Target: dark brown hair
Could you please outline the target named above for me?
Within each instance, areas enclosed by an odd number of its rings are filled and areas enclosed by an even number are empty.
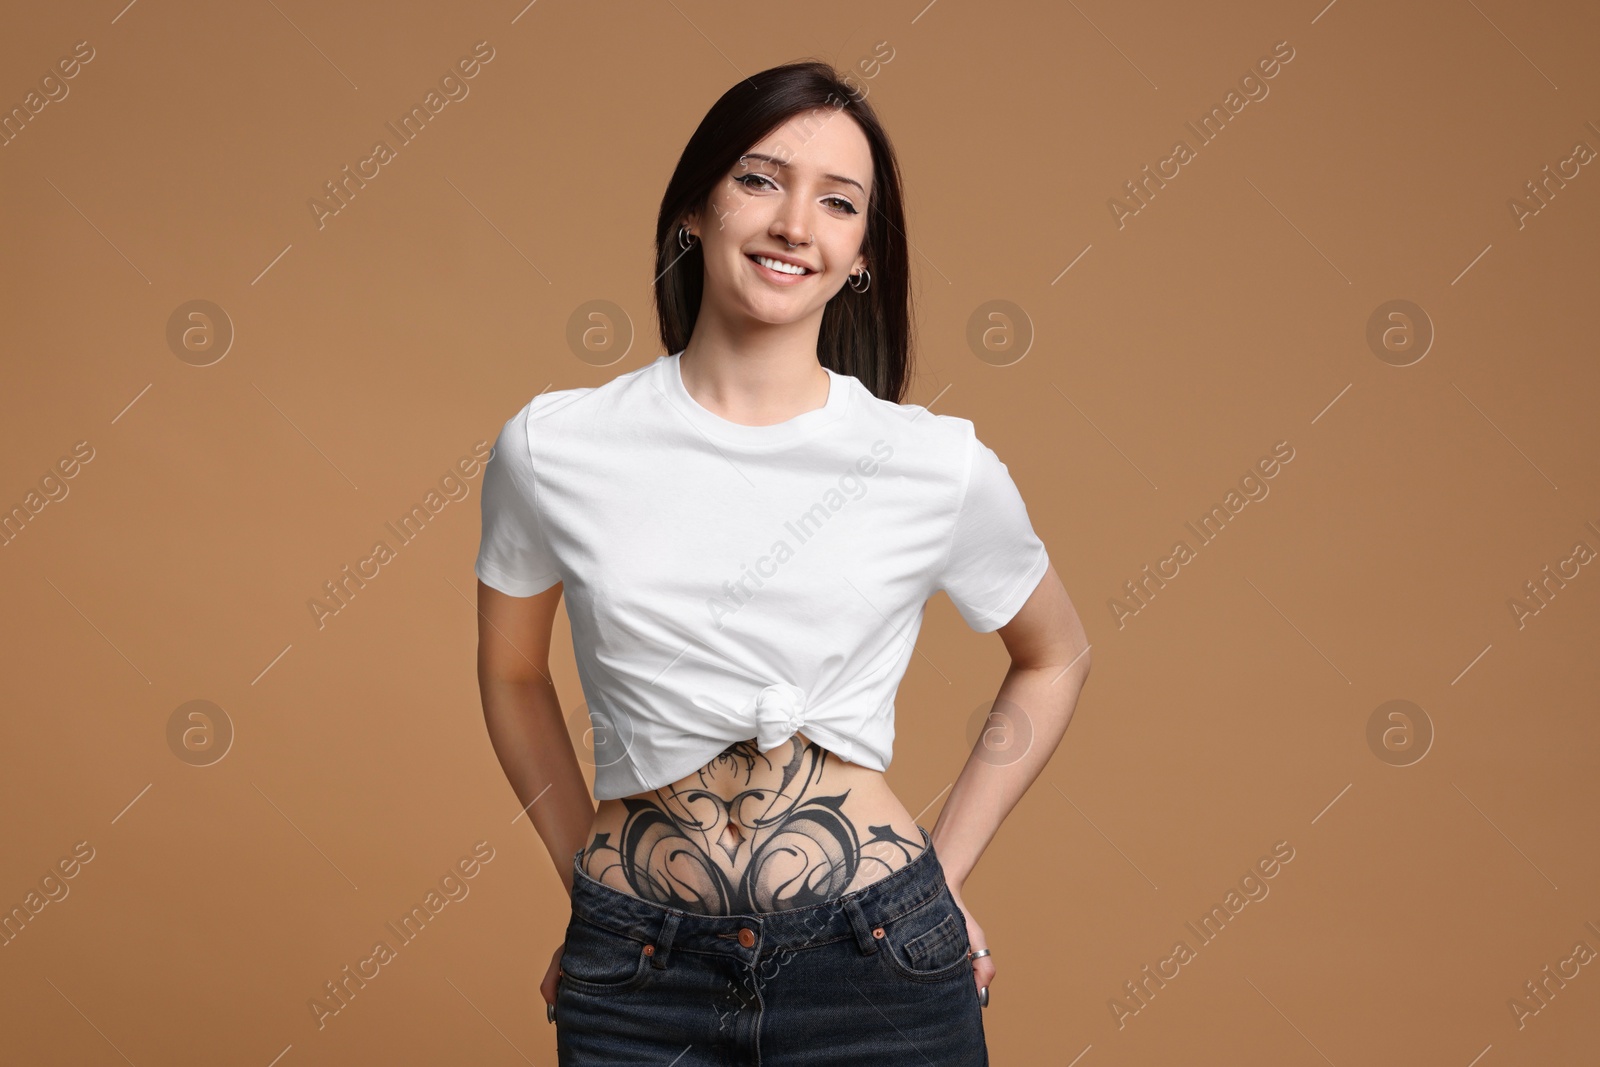
[[[668,355],[685,349],[700,309],[705,264],[698,239],[687,252],[679,245],[678,230],[687,213],[705,213],[713,189],[753,145],[795,115],[819,108],[842,110],[858,124],[869,142],[874,171],[862,251],[871,280],[866,293],[858,293],[847,284],[825,306],[818,341],[818,362],[836,372],[853,375],[881,399],[902,403],[910,368],[911,320],[908,247],[898,166],[891,143],[865,97],[825,62],[810,60],[774,67],[745,78],[726,91],[706,114],[684,148],[662,198],[657,225],[655,294],[661,341]]]

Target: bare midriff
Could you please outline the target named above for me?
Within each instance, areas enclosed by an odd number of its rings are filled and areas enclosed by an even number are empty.
[[[614,890],[691,913],[714,915],[758,914],[814,905],[856,891],[904,867],[926,849],[920,829],[877,770],[845,761],[799,733],[763,755],[753,739],[733,743],[698,771],[655,791],[600,802],[579,864],[585,873]]]

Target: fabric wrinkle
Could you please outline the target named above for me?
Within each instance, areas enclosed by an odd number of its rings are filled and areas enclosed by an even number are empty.
[[[758,751],[764,753],[784,743],[805,725],[806,691],[800,687],[789,683],[777,682],[763,687],[754,698],[755,724]]]

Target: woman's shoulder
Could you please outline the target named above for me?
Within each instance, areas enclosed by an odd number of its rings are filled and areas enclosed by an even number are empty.
[[[524,406],[519,413],[525,421],[531,423],[555,418],[561,412],[596,391],[599,387],[549,388],[532,397]]]
[[[975,424],[969,419],[961,416],[937,413],[922,404],[895,402],[877,397],[864,383],[852,378],[859,395],[863,417],[894,430],[897,435],[913,438],[925,446],[942,446],[958,453],[970,448],[976,440]]]
[[[651,376],[658,371],[663,357],[658,357],[644,365],[618,373],[600,385],[560,388],[548,388],[532,398],[522,411],[529,421],[544,420],[559,422],[565,414],[587,410],[586,418],[594,418],[601,410],[623,409],[644,399],[650,391]]]
[[[564,413],[592,402],[599,401],[622,390],[628,382],[639,374],[639,369],[618,375],[600,386],[548,387],[533,396],[512,416],[512,420],[528,425],[543,421],[559,424]]]

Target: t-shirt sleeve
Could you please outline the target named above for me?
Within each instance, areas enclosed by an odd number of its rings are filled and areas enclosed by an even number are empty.
[[[936,586],[944,590],[969,626],[977,632],[992,632],[1010,621],[1036,588],[1050,565],[1045,546],[1033,529],[1023,500],[1004,462],[975,436],[969,436],[966,484],[947,556]]]
[[[482,530],[474,573],[486,584],[511,596],[528,597],[546,590],[562,579],[556,561],[549,547],[536,503],[534,471],[528,433],[531,402],[504,424],[485,467],[481,492]]]

